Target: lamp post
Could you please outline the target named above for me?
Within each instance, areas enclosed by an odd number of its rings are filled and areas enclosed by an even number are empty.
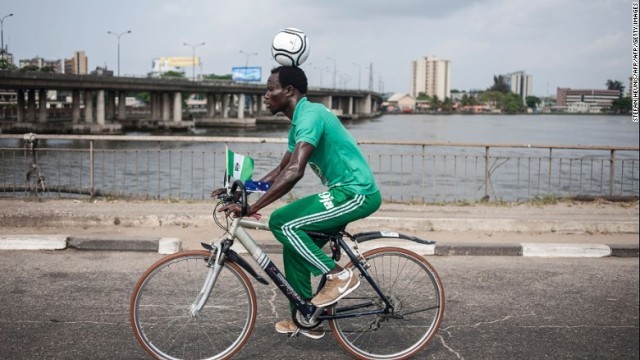
[[[335,59],[331,58],[332,57],[327,57],[327,59],[332,61],[333,63],[333,87],[335,90],[336,84],[336,63]]]
[[[5,55],[4,39],[3,30],[3,23],[6,18],[14,16],[13,15],[13,13],[11,13],[5,16],[0,19],[0,30],[1,44],[0,51],[2,55],[2,59],[4,59]]]
[[[190,46],[192,49],[192,81],[195,81],[195,49],[196,47],[205,45],[205,42],[195,44],[183,43],[184,46]]]
[[[252,56],[257,56],[258,54],[257,52],[251,53],[247,52],[243,50],[240,50],[239,52],[246,55],[245,65],[244,70],[245,81],[249,82],[248,81],[247,76],[247,70],[249,62],[249,57]]]
[[[131,30],[128,30],[128,31],[117,33],[110,31],[107,32],[108,34],[113,35],[117,37],[117,75],[119,78],[120,74],[120,40],[121,36],[132,33],[131,32]]]

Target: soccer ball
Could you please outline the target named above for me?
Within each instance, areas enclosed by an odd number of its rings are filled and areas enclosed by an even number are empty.
[[[299,66],[306,61],[310,53],[309,41],[305,33],[298,29],[294,28],[287,28],[278,32],[273,39],[271,51],[275,61],[284,66]]]

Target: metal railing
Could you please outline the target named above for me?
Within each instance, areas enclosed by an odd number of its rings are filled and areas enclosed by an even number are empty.
[[[37,146],[27,146],[29,136],[0,135],[0,197],[18,197],[27,194],[51,197],[84,196],[101,196],[200,200],[208,198],[210,191],[222,184],[225,159],[225,146],[256,159],[255,175],[259,177],[278,165],[286,146],[286,139],[225,137],[37,135]],[[438,143],[390,141],[360,141],[360,145],[371,166],[385,201],[424,203],[494,201],[522,201],[547,197],[637,197],[639,176],[638,147],[580,146],[502,144]],[[299,197],[309,193],[322,191],[323,187],[314,175],[307,171],[307,175],[289,196]],[[46,191],[31,182],[42,175]],[[25,175],[34,172],[34,161],[39,173],[38,177]]]

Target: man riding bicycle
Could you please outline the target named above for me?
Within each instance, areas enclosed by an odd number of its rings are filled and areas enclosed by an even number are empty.
[[[297,293],[307,300],[313,296],[310,276],[327,275],[327,282],[311,301],[317,307],[325,307],[333,304],[357,288],[360,282],[350,269],[344,269],[321,250],[327,241],[313,241],[305,231],[325,232],[338,230],[348,223],[368,216],[377,210],[381,203],[381,196],[370,168],[352,136],[333,113],[322,104],[312,103],[306,98],[307,78],[302,68],[288,66],[281,66],[273,69],[267,83],[267,90],[265,96],[266,107],[272,114],[283,113],[291,120],[291,128],[288,137],[288,148],[279,164],[259,181],[272,183],[270,189],[253,204],[248,206],[244,215],[239,204],[231,204],[221,207],[219,211],[231,212],[236,216],[250,216],[287,194],[303,176],[307,163],[328,189],[323,192],[307,196],[279,208],[272,213],[269,220],[269,227],[278,241],[283,244],[283,258],[286,278]],[[294,333],[297,329],[292,320],[284,320],[276,323],[276,330],[281,333]],[[322,338],[324,331],[301,331],[303,335],[313,338]],[[213,192],[212,197],[221,193],[220,189]]]

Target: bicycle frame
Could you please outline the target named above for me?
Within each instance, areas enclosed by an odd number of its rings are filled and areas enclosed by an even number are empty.
[[[211,268],[198,298],[192,307],[192,314],[196,314],[204,306],[213,286],[222,267],[227,253],[230,249],[230,243],[237,239],[280,290],[294,306],[304,317],[313,321],[373,314],[393,312],[393,306],[369,274],[353,252],[346,244],[342,238],[337,239],[338,246],[343,249],[351,261],[385,304],[385,308],[381,310],[346,314],[345,312],[371,306],[371,302],[337,310],[332,315],[322,314],[325,308],[316,308],[311,302],[304,299],[295,291],[282,273],[245,229],[252,229],[270,231],[268,225],[261,222],[243,218],[235,218],[232,222],[225,240],[227,245],[221,246],[217,254],[215,262]],[[326,279],[322,278],[321,286]]]

